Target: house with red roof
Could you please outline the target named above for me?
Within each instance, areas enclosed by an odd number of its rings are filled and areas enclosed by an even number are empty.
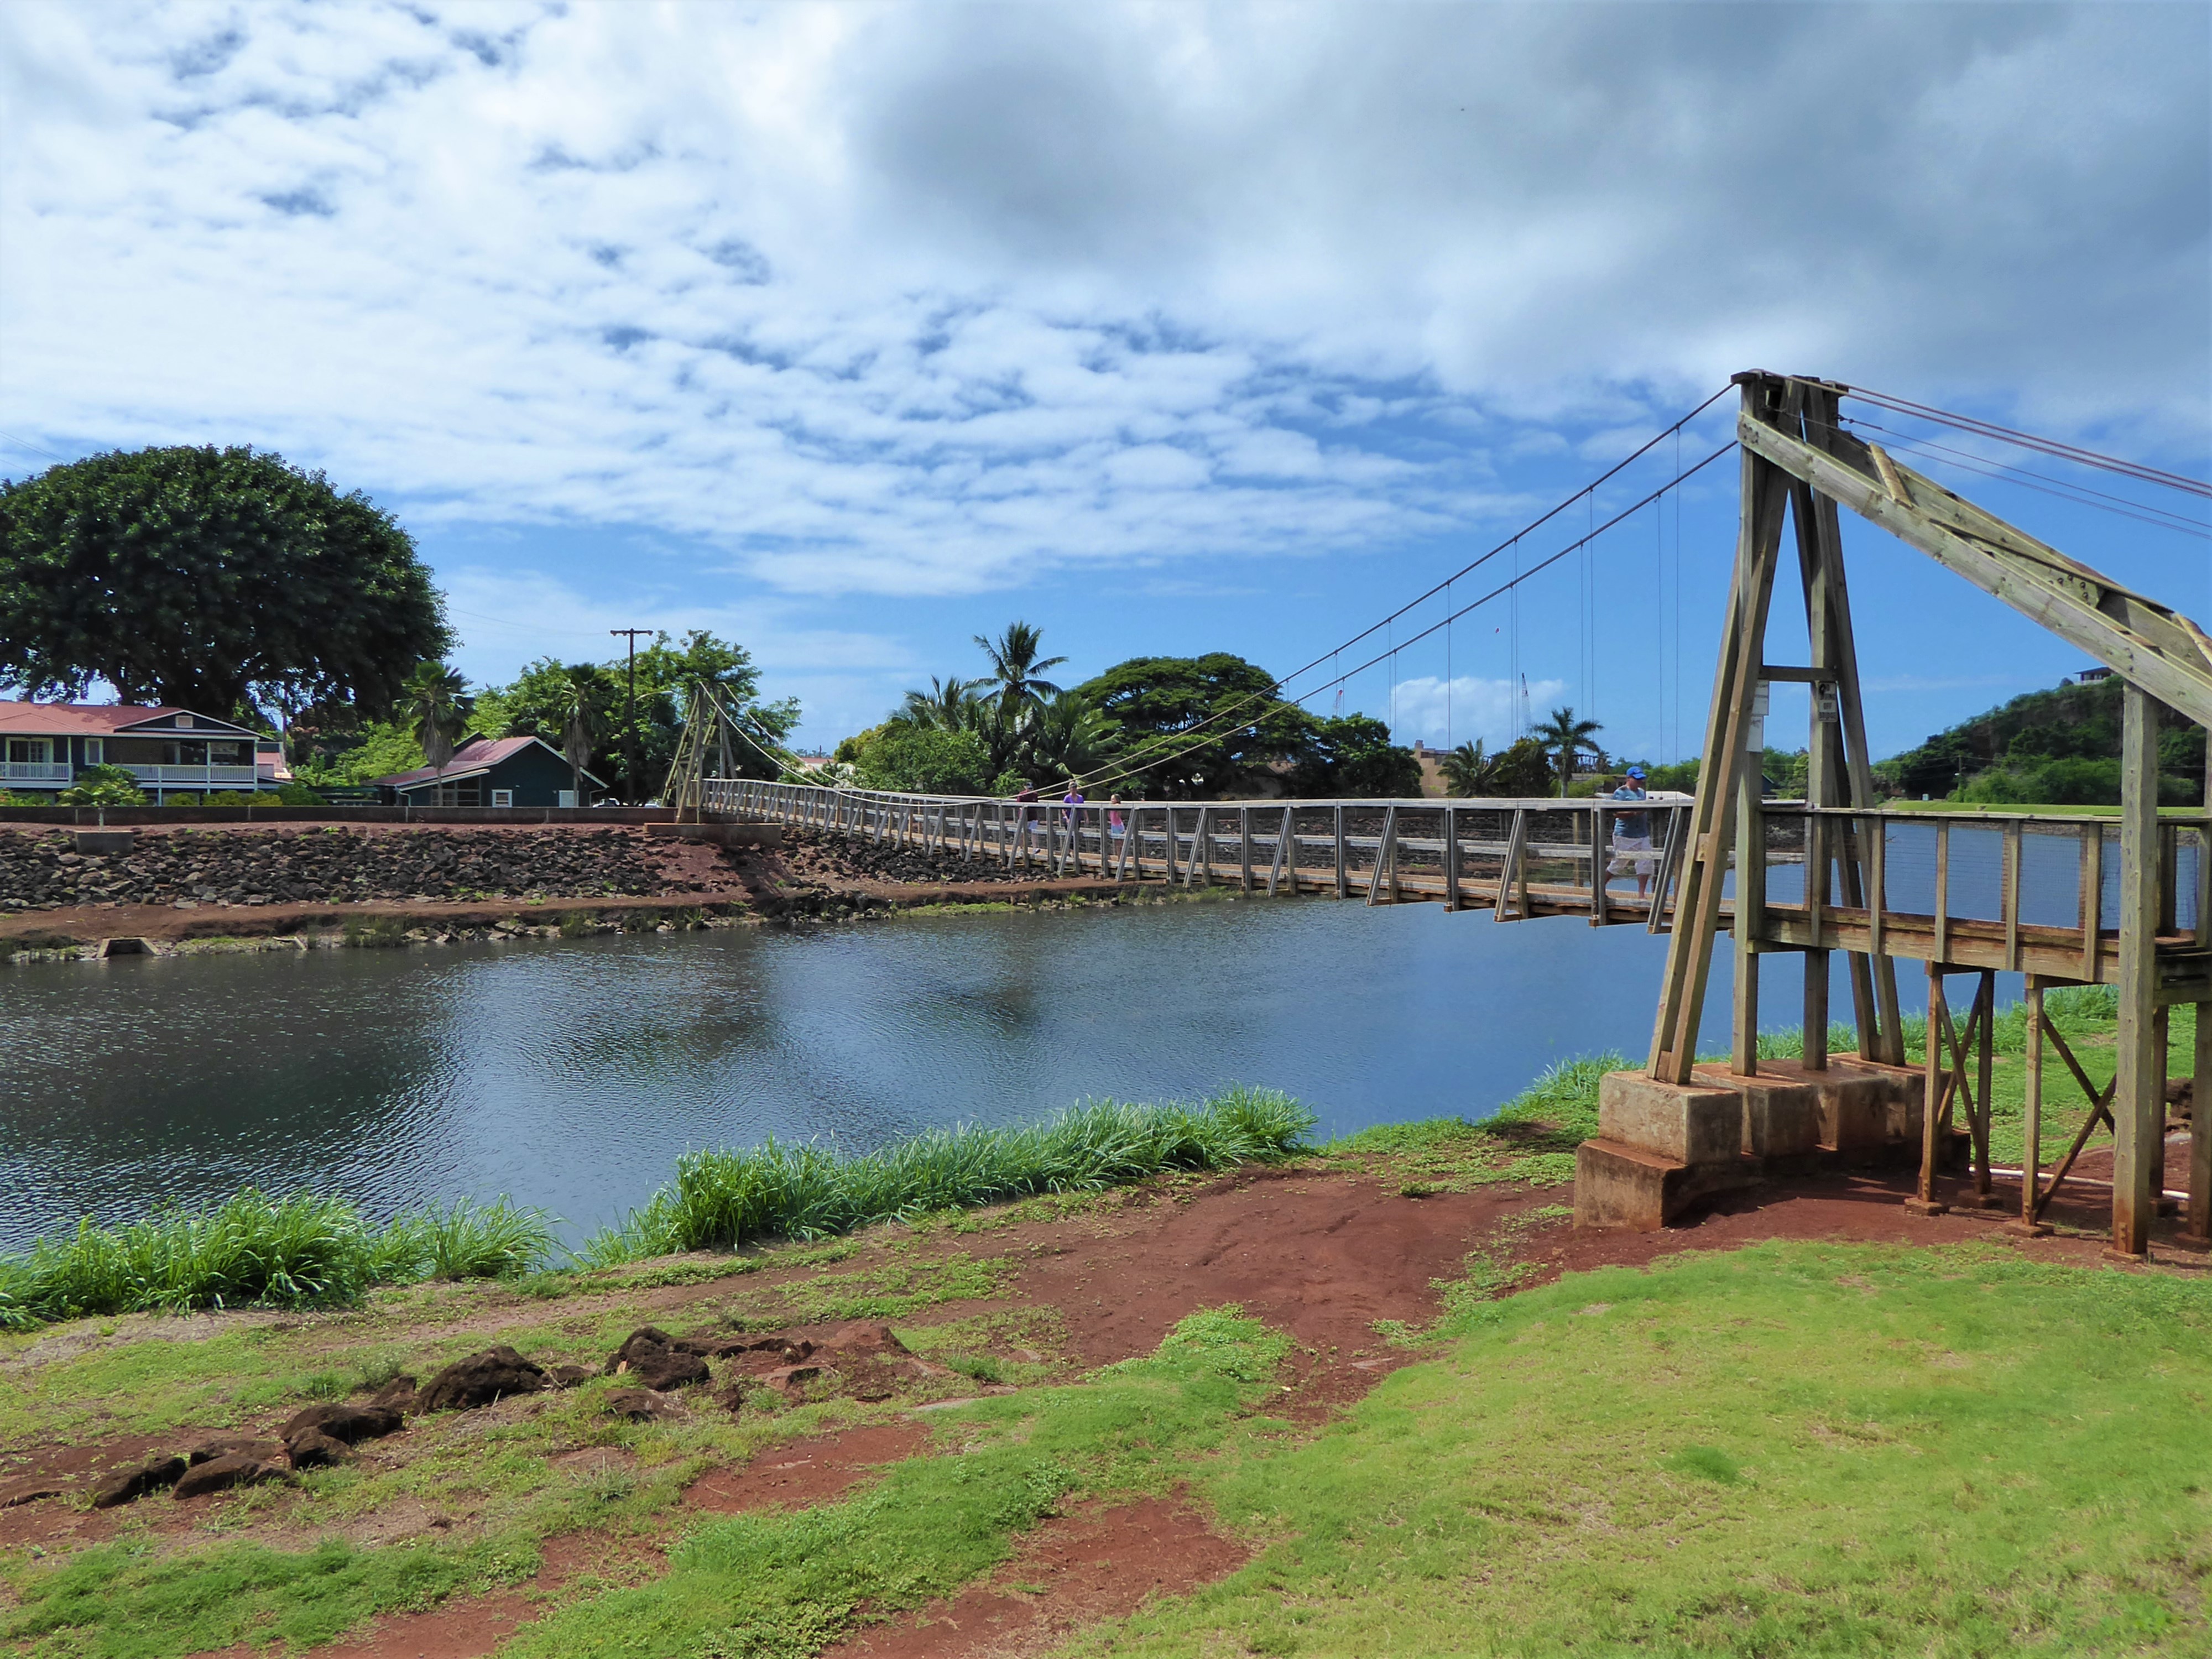
[[[17,794],[52,795],[70,787],[80,771],[96,765],[118,766],[131,773],[149,799],[157,804],[198,801],[209,793],[272,792],[291,779],[277,742],[232,721],[171,705],[52,703],[0,701],[0,788]]]
[[[464,741],[444,767],[425,767],[373,780],[400,804],[427,806],[549,807],[587,805],[607,786],[587,769],[582,773],[582,798],[579,799],[574,774],[567,757],[535,736],[494,738],[478,736]]]

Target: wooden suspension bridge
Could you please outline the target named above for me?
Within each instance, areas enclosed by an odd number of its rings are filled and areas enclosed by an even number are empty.
[[[1903,1153],[1919,1164],[1914,1207],[1934,1215],[1956,1201],[1994,1206],[1997,1177],[2018,1182],[2018,1227],[2032,1233],[2096,1127],[2112,1130],[2112,1250],[2140,1260],[2165,1194],[2166,1011],[2197,1006],[2195,1076],[2212,1073],[2212,809],[2179,819],[2157,813],[2156,731],[2161,708],[2212,727],[2212,643],[2193,623],[1985,512],[1844,429],[1838,383],[1752,372],[1737,377],[1743,496],[1732,581],[1695,799],[1283,800],[1062,804],[874,792],[729,777],[732,731],[721,720],[699,724],[675,788],[684,809],[796,825],[1058,876],[1167,883],[1487,910],[1499,921],[1560,916],[1669,934],[1668,964],[1648,1066],[1604,1079],[1599,1133],[1579,1153],[1576,1212],[1583,1224],[1659,1226],[1698,1197],[1785,1170]],[[2124,681],[2123,800],[2118,814],[2089,817],[2002,811],[1940,817],[1880,807],[1867,749],[1838,509],[1847,507],[2107,665]],[[2023,973],[2027,994],[2026,1155],[2021,1171],[1997,1170],[1990,1156],[1996,973]],[[2117,1075],[2100,1089],[2042,1013],[2047,988],[2110,983],[2119,1004]],[[1777,802],[1762,795],[1759,746],[1767,686],[1802,683],[1812,693],[1806,799]],[[1784,1062],[1759,1056],[1759,956],[1802,958],[1804,1054]],[[1771,664],[1764,647],[1786,527],[1792,527],[1809,641],[1808,662]],[[1729,1058],[1700,1065],[1694,1054],[1712,957],[1724,933],[1735,955]],[[2193,1112],[2185,1220],[2176,1243],[2212,1247],[2212,1108]],[[2055,1054],[2086,1098],[2089,1117],[2055,1165],[2041,1158],[2047,1058]],[[1922,963],[1929,989],[1929,1036],[1922,1061],[1906,1066],[1895,974],[1899,960]],[[1827,1052],[1832,952],[1847,957],[1858,1053]],[[1946,980],[1975,976],[1964,1026],[1952,1016]]]

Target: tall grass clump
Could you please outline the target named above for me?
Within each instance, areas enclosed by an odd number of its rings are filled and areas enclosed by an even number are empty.
[[[622,1223],[590,1238],[577,1254],[589,1266],[606,1266],[686,1250],[729,1249],[763,1237],[817,1238],[876,1223],[1050,1193],[1100,1190],[1170,1170],[1208,1170],[1280,1159],[1302,1149],[1314,1115],[1278,1091],[1237,1088],[1194,1106],[1097,1103],[1073,1108],[1041,1122],[1006,1129],[966,1126],[927,1131],[866,1155],[847,1158],[823,1146],[767,1141],[751,1152],[698,1151],[678,1158],[676,1178]]]
[[[0,1256],[0,1328],[26,1328],[51,1321],[90,1316],[252,1305],[309,1308],[351,1304],[374,1285],[444,1278],[508,1276],[528,1271],[553,1248],[548,1217],[507,1202],[421,1206],[379,1227],[343,1199],[311,1194],[273,1197],[249,1188],[223,1202],[194,1208],[173,1206],[121,1227],[102,1227],[87,1218],[70,1235],[36,1240],[27,1253]]]

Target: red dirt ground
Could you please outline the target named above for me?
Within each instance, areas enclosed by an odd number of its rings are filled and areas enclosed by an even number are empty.
[[[1212,1533],[1202,1516],[1184,1502],[1152,1498],[1109,1506],[1086,1505],[1047,1522],[1020,1540],[1016,1555],[987,1582],[827,1649],[822,1659],[981,1659],[1031,1654],[1064,1640],[1079,1625],[1131,1614],[1152,1597],[1181,1594],[1224,1577],[1249,1559],[1249,1548]]]

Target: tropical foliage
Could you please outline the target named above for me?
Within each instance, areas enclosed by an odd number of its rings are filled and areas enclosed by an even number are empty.
[[[1503,750],[1490,753],[1480,740],[1461,744],[1446,755],[1440,766],[1446,786],[1452,794],[1462,797],[1531,798],[1547,793],[1553,781],[1552,759],[1535,738],[1521,738]]]
[[[139,787],[136,775],[125,767],[112,764],[90,767],[79,771],[72,786],[58,793],[57,800],[61,805],[106,806],[145,805],[149,799]]]
[[[2118,805],[2123,684],[2117,676],[2087,684],[2068,684],[2021,696],[1925,739],[1919,746],[1876,765],[1876,780],[1895,793],[1998,804]],[[2167,805],[2193,805],[2202,799],[2205,768],[2205,732],[2161,705],[2158,749],[2160,799]]]
[[[23,482],[0,482],[0,683],[31,697],[82,695],[94,680],[105,681],[127,702],[167,702],[226,716],[246,706],[298,708],[335,699],[380,714],[392,702],[412,665],[441,653],[451,641],[440,598],[405,530],[360,492],[340,495],[325,477],[249,448],[204,447],[108,453],[54,466]]]
[[[1599,769],[1603,769],[1604,755],[1589,741],[1602,727],[1595,720],[1577,720],[1571,706],[1553,709],[1547,720],[1539,726],[1533,735],[1537,743],[1553,758],[1559,794],[1566,795],[1579,756],[1592,754]]]

